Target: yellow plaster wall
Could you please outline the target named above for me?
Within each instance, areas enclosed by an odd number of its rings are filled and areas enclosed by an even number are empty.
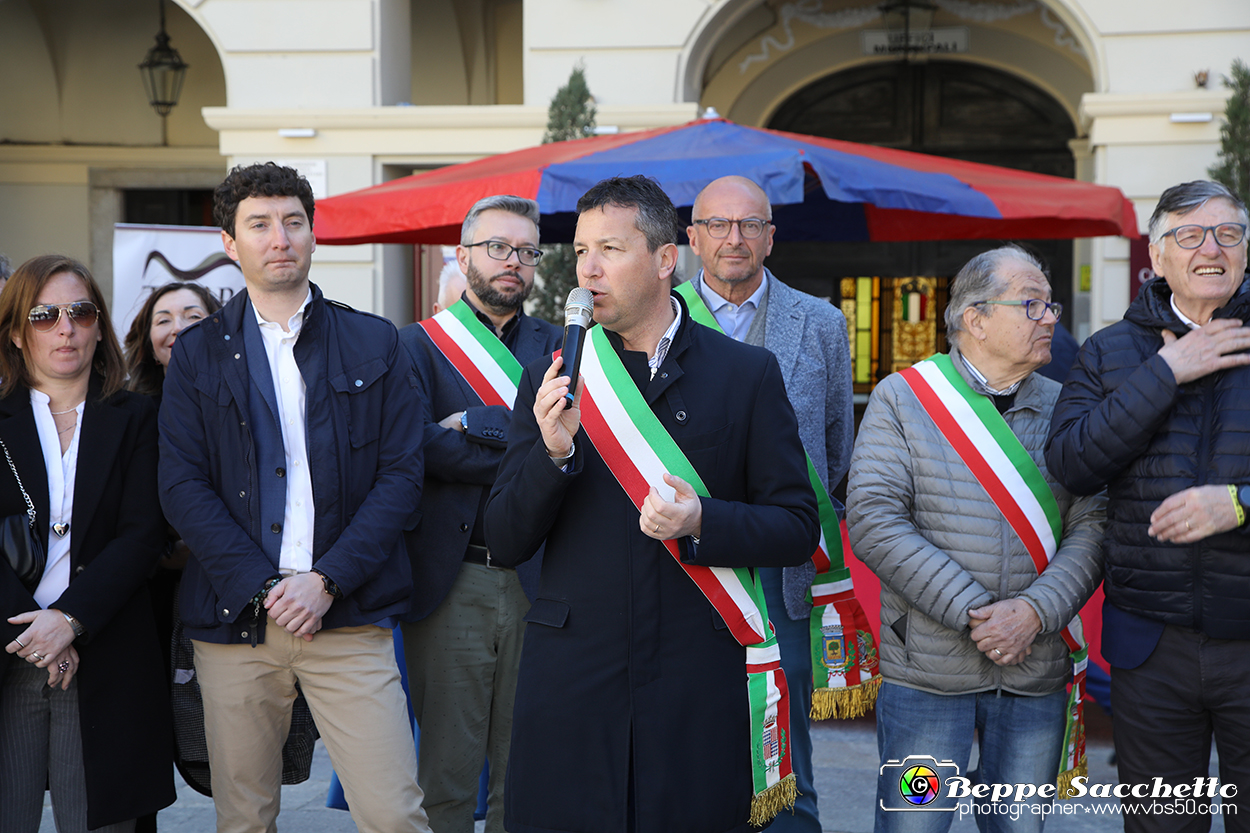
[[[87,0],[4,0],[0,5],[0,140],[25,143],[147,145],[161,144],[161,120],[148,103],[137,66],[155,42],[158,20],[155,4],[138,0],[112,0],[106,4]],[[190,66],[179,105],[168,118],[168,144],[187,146],[211,146],[217,138],[200,117],[199,107],[225,103],[225,84],[221,64],[208,37],[178,6],[166,3],[167,28],[172,44]]]

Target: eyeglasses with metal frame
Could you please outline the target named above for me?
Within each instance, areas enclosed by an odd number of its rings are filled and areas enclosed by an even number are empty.
[[[715,217],[691,221],[693,225],[703,225],[712,238],[722,239],[728,237],[732,226],[736,224],[742,237],[746,239],[755,239],[761,236],[767,226],[771,224],[770,221],[753,218],[747,218],[736,220]]]
[[[1227,248],[1239,245],[1245,238],[1248,225],[1239,223],[1223,223],[1215,226],[1204,226],[1195,224],[1178,226],[1163,233],[1162,237],[1172,236],[1180,247],[1186,249],[1199,249],[1205,241],[1208,232],[1212,232],[1214,239],[1219,246]]]
[[[490,240],[464,245],[464,248],[472,248],[485,245],[487,255],[494,260],[507,261],[515,251],[520,264],[527,266],[536,266],[544,254],[540,249],[529,247],[516,247],[501,241]]]
[[[80,327],[90,327],[95,324],[98,316],[98,309],[93,302],[73,302],[66,304],[48,304],[33,306],[28,315],[28,320],[32,329],[41,332],[50,332],[58,326],[62,313],[67,313],[74,324]]]
[[[1044,317],[1047,310],[1051,311],[1057,322],[1061,319],[1063,308],[1062,302],[1049,302],[1039,299],[1026,299],[1009,301],[995,300],[986,300],[975,302],[973,306],[985,304],[1022,307],[1030,320],[1041,321]]]

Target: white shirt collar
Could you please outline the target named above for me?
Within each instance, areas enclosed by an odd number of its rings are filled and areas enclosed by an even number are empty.
[[[1175,292],[1170,297],[1171,308],[1181,321],[1191,330],[1197,329],[1201,326],[1195,322],[1184,314],[1177,305],[1175,299]]]
[[[302,327],[305,310],[312,299],[311,286],[304,301],[295,314],[291,316],[287,323],[287,329],[292,337],[297,335]],[[262,329],[269,328],[281,329],[279,323],[266,320],[261,315],[255,304],[251,304],[257,323]]]

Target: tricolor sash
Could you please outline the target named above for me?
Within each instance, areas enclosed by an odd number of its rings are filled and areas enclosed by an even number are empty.
[[[523,367],[493,332],[482,323],[469,305],[462,299],[430,318],[418,322],[425,330],[434,344],[486,405],[503,405],[510,410],[514,404]]]
[[[845,565],[844,552],[851,551],[845,529],[809,455],[807,459],[808,476],[817,498],[821,533],[819,544],[812,558],[817,573],[810,591],[812,610],[809,619],[810,624],[813,677],[813,693],[810,717],[816,719],[860,717],[873,707],[881,679],[878,669],[878,654],[867,618],[855,595],[849,568]],[[685,282],[675,290],[686,300],[692,319],[719,332],[723,330],[691,282]]]
[[[990,497],[1024,545],[1040,576],[1057,550],[1062,535],[1063,519],[1054,495],[1034,461],[986,395],[979,394],[959,375],[949,354],[938,354],[900,372],[933,422]],[[1083,717],[1087,655],[1079,614],[1061,632],[1073,662],[1074,678],[1068,700],[1064,747],[1057,780],[1059,797],[1067,798],[1072,777],[1087,774]]]
[[[788,691],[776,639],[768,617],[762,585],[749,569],[699,566],[682,563],[676,540],[662,541],[678,566],[691,578],[724,619],[735,639],[745,647],[746,680],[751,714],[751,755],[754,793],[749,823],[761,828],[782,809],[793,807],[797,792],[790,764]],[[668,501],[674,500],[674,490],[662,480],[666,472],[686,480],[702,498],[710,496],[700,476],[643,398],[600,326],[588,331],[581,367],[583,383],[580,401],[581,425],[607,466],[639,511],[652,486]]]

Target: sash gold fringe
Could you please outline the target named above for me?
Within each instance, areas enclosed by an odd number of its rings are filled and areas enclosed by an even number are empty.
[[[762,828],[784,809],[793,809],[798,794],[795,777],[792,773],[752,798],[749,823],[753,826]]]
[[[868,713],[874,706],[882,678],[876,676],[854,687],[814,689],[813,693],[810,717],[816,720],[824,720],[832,718],[848,719],[862,716]]]
[[[1057,779],[1057,786],[1058,788],[1057,797],[1062,800],[1066,800],[1072,797],[1069,792],[1072,782],[1075,777],[1088,775],[1087,757],[1083,755],[1080,761],[1076,767],[1060,773]]]

